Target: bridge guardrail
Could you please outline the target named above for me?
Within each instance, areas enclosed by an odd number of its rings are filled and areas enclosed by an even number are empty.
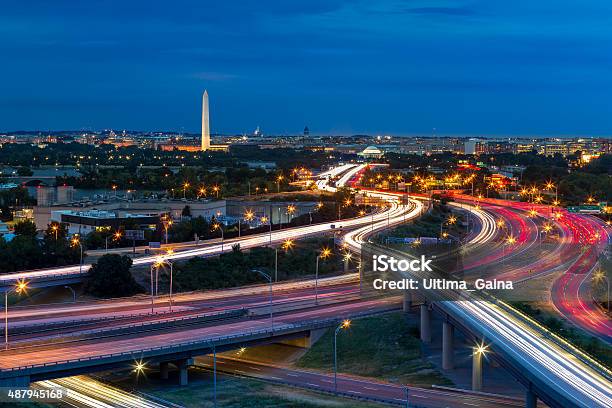
[[[185,351],[189,351],[200,348],[211,348],[215,343],[226,344],[228,340],[243,338],[247,341],[254,337],[264,334],[270,334],[270,336],[288,334],[301,331],[312,330],[328,327],[341,322],[344,318],[331,318],[302,323],[285,323],[282,328],[252,330],[245,333],[214,337],[204,340],[196,340],[167,345],[163,346],[149,347],[138,350],[104,354],[93,356],[71,359],[65,359],[51,362],[35,364],[30,364],[22,366],[0,369],[0,377],[10,377],[4,374],[9,374],[18,371],[30,370],[35,368],[56,366],[64,364],[71,364],[96,360],[111,359],[117,357],[121,357],[138,355],[142,356],[146,353],[154,353],[166,350],[181,348],[192,348],[189,350],[178,350],[175,352]],[[360,318],[379,314],[398,309],[400,305],[396,305],[392,307],[388,307],[383,310],[373,311],[351,314],[351,318]]]

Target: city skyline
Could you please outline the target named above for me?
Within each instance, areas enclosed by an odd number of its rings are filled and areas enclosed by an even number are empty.
[[[100,6],[95,13],[67,2],[43,3],[31,11],[15,3],[5,8],[0,46],[7,62],[0,69],[6,81],[0,101],[0,130],[7,131],[22,129],[130,129],[199,132],[197,97],[203,88],[215,94],[215,106],[211,107],[216,132],[226,134],[250,133],[258,125],[268,134],[297,134],[307,125],[313,134],[349,134],[432,135],[473,135],[594,136],[609,135],[612,124],[606,99],[612,86],[606,72],[610,66],[611,34],[605,21],[611,6],[605,2],[590,2],[577,9],[551,2],[514,2],[512,6],[496,2],[435,1],[364,3],[346,3],[341,1],[286,5],[268,1],[255,6],[209,5],[187,2],[171,11],[137,2],[123,8],[120,16]]]

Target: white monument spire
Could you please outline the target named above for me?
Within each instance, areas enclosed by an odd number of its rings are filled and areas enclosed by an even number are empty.
[[[202,122],[201,145],[201,150],[204,151],[208,150],[210,147],[210,136],[209,113],[209,109],[208,94],[206,89],[203,94],[202,107]]]

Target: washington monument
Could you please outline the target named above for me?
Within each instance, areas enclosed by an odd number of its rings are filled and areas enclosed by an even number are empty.
[[[210,136],[209,113],[209,109],[208,94],[206,89],[203,94],[202,105],[202,117],[201,150],[204,151],[210,149]]]

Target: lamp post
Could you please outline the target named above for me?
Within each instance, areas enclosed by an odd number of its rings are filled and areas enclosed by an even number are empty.
[[[272,223],[271,218],[269,218],[266,216],[262,216],[260,220],[261,220],[262,223],[268,223],[269,225],[269,242],[271,245],[272,237]]]
[[[347,329],[350,327],[351,321],[349,320],[344,320],[341,324],[336,327],[334,334],[333,350],[334,354],[334,392],[337,393],[337,336],[340,330],[343,329]]]
[[[58,229],[59,229],[57,224],[53,224],[51,227],[51,229],[54,231],[55,237],[56,242],[58,239]]]
[[[155,295],[159,294],[158,293],[158,277],[159,267],[163,266],[164,264],[168,264],[170,268],[169,296],[169,309],[171,313],[173,310],[173,297],[172,299],[173,291],[173,262],[167,258],[163,258],[159,257],[153,265],[156,269],[155,288]],[[173,255],[173,250],[167,250],[167,255]]]
[[[276,179],[277,187],[277,193],[280,193],[280,183],[284,178],[282,174],[280,175],[278,175]]]
[[[602,270],[598,270],[594,275],[595,282],[596,281],[605,280],[607,284],[607,309],[608,315],[610,312],[610,281],[607,276],[606,276]]]
[[[296,209],[295,205],[291,204],[287,206],[287,213],[289,217],[288,218],[288,223],[290,223],[293,217],[294,212],[295,214]]]
[[[150,272],[150,280],[151,294],[150,298],[151,302],[151,314],[155,313],[154,312],[154,284],[153,273],[153,269],[156,269],[163,264],[163,260],[159,257],[152,265],[151,263]]]
[[[218,229],[221,233],[221,252],[223,252],[224,248],[224,233],[222,225],[220,223],[216,223],[214,224],[213,225],[213,231]]]
[[[503,252],[502,256],[503,262],[505,265],[506,253],[506,246],[513,245],[515,242],[516,244],[516,238],[511,235],[505,239],[503,247]]]
[[[187,188],[191,185],[187,182],[185,182],[183,185],[183,199],[186,199],[186,192]]]
[[[244,214],[244,219],[248,222],[250,223],[254,218],[255,215],[253,211],[251,210],[246,210]],[[240,218],[239,221],[239,237],[241,237],[241,231]]]
[[[206,195],[206,189],[205,187],[201,187],[198,191],[198,193],[197,198],[200,199],[198,198],[202,197]]]
[[[209,343],[212,349],[213,353],[213,407],[216,408],[217,406],[217,385],[216,354],[216,348],[214,344],[210,340]]]
[[[323,248],[316,258],[315,282],[315,305],[318,305],[318,284],[319,264],[319,260],[321,259],[325,259],[330,256],[331,252],[332,251],[328,248]]]
[[[83,247],[81,242],[77,235],[71,241],[72,246],[74,246],[78,245],[80,248],[80,256],[79,271],[80,275],[82,273],[83,259]]]
[[[287,241],[284,241],[281,247],[287,252],[292,248],[294,244],[293,240],[289,239],[285,240]],[[278,248],[275,248],[275,282],[279,281],[278,280]]]
[[[75,291],[71,286],[65,285],[64,288],[69,289],[71,292],[73,299],[73,303],[76,303],[76,293]]]
[[[165,231],[165,244],[168,244],[168,231],[169,227],[173,224],[173,222],[170,218],[170,220],[164,220],[163,223]]]
[[[269,281],[269,296],[270,316],[271,328],[272,332],[274,330],[273,309],[273,283],[271,275],[257,269],[252,269],[252,271],[258,273],[262,276]]]
[[[22,280],[17,282],[17,283],[13,289],[7,290],[5,292],[5,329],[4,327],[5,335],[5,349],[8,349],[9,345],[8,338],[8,294],[12,292],[19,294],[26,291],[28,283]]]

